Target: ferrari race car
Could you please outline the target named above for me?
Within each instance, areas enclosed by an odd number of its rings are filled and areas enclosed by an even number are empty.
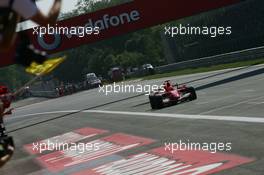
[[[149,96],[150,104],[152,109],[160,109],[166,106],[176,105],[176,104],[187,101],[191,101],[197,99],[197,97],[195,89],[193,87],[189,87],[184,84],[182,85],[174,84],[174,85],[168,80],[164,82],[164,89],[159,89],[158,91],[152,92]]]

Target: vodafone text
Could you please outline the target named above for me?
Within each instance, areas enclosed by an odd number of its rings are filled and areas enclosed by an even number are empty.
[[[140,14],[137,10],[133,10],[133,11],[126,13],[122,13],[118,15],[114,16],[110,16],[109,14],[106,14],[102,16],[102,19],[97,20],[89,19],[87,24],[85,25],[88,26],[95,27],[99,27],[100,30],[104,30],[108,29],[112,27],[117,27],[121,25],[128,24],[139,20],[140,18]]]

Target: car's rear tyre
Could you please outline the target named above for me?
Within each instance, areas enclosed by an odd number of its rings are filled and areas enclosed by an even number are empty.
[[[170,103],[172,105],[177,105],[178,104],[178,100],[171,100]]]
[[[161,96],[149,96],[150,104],[152,109],[161,109],[163,106],[163,97]]]
[[[196,100],[197,99],[197,95],[195,89],[193,87],[189,87],[188,89],[188,93],[190,93],[190,94],[189,100],[193,101],[191,100]]]

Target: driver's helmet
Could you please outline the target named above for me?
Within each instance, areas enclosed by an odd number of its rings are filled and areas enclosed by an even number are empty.
[[[170,91],[174,89],[173,88],[170,80],[168,80],[164,82],[164,88],[166,91]]]
[[[171,85],[171,81],[170,80],[167,80],[164,82],[164,86],[169,87],[173,86]]]
[[[14,144],[12,137],[4,136],[6,137],[0,137],[0,168],[6,163],[7,163],[12,156],[13,154],[15,149]]]

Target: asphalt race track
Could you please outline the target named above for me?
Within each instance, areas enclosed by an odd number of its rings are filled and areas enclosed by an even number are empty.
[[[241,175],[263,175],[264,171],[264,86],[264,65],[254,66],[204,73],[146,81],[135,81],[131,84],[154,84],[159,85],[167,79],[180,83],[186,83],[196,88],[198,97],[196,101],[188,102],[158,110],[151,110],[147,95],[132,93],[114,93],[106,96],[97,89],[82,92],[72,95],[40,102],[22,107],[16,109],[13,115],[6,119],[8,131],[14,137],[17,149],[13,158],[0,172],[1,175],[20,175],[29,174],[33,175],[66,174],[72,175],[97,174],[202,174]],[[59,151],[51,150],[40,154],[30,151],[31,143],[54,137],[58,139],[78,142],[102,144],[102,150],[95,150],[81,154],[71,151]],[[181,141],[195,143],[231,143],[232,150],[214,153],[203,151],[171,151],[165,144],[179,143]],[[155,160],[154,165],[148,162]]]

